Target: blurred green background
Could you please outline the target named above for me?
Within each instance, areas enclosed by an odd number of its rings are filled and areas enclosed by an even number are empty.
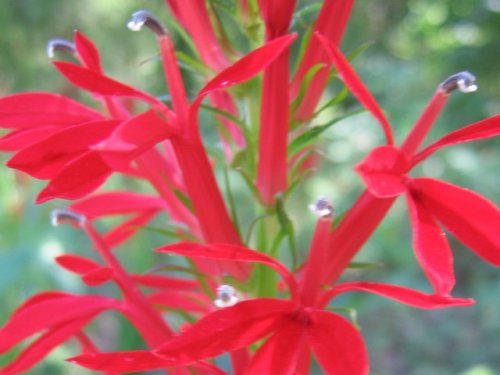
[[[481,90],[472,94],[453,94],[428,139],[434,139],[452,130],[499,112],[500,102],[500,0],[410,0],[363,0],[356,3],[342,43],[343,50],[348,52],[369,41],[374,44],[352,63],[386,112],[399,141],[405,135],[439,82],[455,72],[468,69],[476,75]],[[475,297],[477,303],[471,308],[434,311],[419,311],[369,295],[351,295],[339,300],[336,305],[354,306],[370,353],[372,375],[485,375],[500,374],[500,271],[486,264],[450,237],[454,252],[457,277],[456,296]],[[139,64],[156,53],[154,39],[146,33],[132,33],[125,28],[125,22],[134,10],[147,7],[165,22],[170,18],[162,0],[92,0],[80,1],[54,0],[4,0],[0,4],[0,95],[23,91],[54,91],[68,93],[68,86],[50,65],[45,52],[46,41],[53,37],[71,38],[75,27],[94,40],[100,49],[105,69],[112,77],[158,94],[163,81],[158,64]],[[41,206],[30,204],[42,185],[4,168],[0,172],[0,274],[0,324],[4,323],[11,311],[26,298],[38,291],[55,288],[76,292],[86,292],[77,278],[56,269],[51,258],[60,251],[73,251],[88,254],[88,243],[84,237],[68,228],[51,228],[47,215],[52,208],[63,206],[64,202],[51,202]],[[327,158],[318,172],[291,201],[292,218],[298,222],[300,244],[307,244],[312,221],[302,224],[300,214],[307,203],[319,195],[331,197],[338,211],[346,210],[363,187],[350,167],[381,139],[379,130],[371,116],[361,113],[328,130],[323,148]],[[380,262],[381,267],[363,271],[349,271],[345,277],[388,282],[430,290],[412,255],[405,204],[399,201],[359,255],[358,260]],[[500,203],[500,165],[498,140],[489,140],[443,150],[432,157],[416,172],[435,177],[475,190],[496,203]],[[93,336],[101,347],[110,350],[137,347],[139,341],[114,314],[105,314],[93,324],[99,333]],[[142,272],[156,262],[149,250],[162,239],[141,234],[120,254],[124,262],[137,272]],[[44,363],[31,370],[29,374],[84,374],[89,373],[60,362],[76,353],[76,347],[68,345],[54,351]],[[293,28],[301,33],[312,18],[311,14],[294,18]],[[343,110],[355,109],[359,105],[351,98],[343,104]],[[6,363],[17,351],[0,358],[0,364]],[[216,7],[232,3],[228,1],[214,1]],[[298,2],[298,7],[313,3],[305,0]],[[0,155],[0,161],[5,161],[8,155]]]

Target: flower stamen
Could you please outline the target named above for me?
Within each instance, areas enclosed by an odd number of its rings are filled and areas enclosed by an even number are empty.
[[[75,212],[68,209],[62,208],[51,210],[50,214],[51,224],[54,226],[58,226],[67,223],[73,226],[82,227],[85,223],[87,219],[84,215]]]
[[[68,40],[60,38],[55,38],[48,40],[46,47],[46,52],[47,54],[50,59],[54,58],[55,53],[53,52],[57,51],[60,51],[68,53],[72,55],[76,55],[76,49],[74,43]]]
[[[325,218],[332,217],[334,211],[330,201],[325,197],[319,197],[315,202],[309,205],[309,209],[318,217],[321,218]]]
[[[146,10],[140,10],[133,13],[130,19],[128,20],[127,25],[128,28],[133,31],[139,31],[144,26],[148,27],[157,37],[166,36],[167,32],[165,28],[151,12]]]
[[[448,94],[449,94],[456,89],[460,90],[462,92],[467,93],[476,91],[479,88],[475,81],[476,80],[474,75],[467,71],[463,71],[458,73],[451,76],[441,83],[440,88]]]
[[[236,296],[236,292],[235,288],[230,285],[224,284],[217,288],[217,298],[214,302],[215,306],[220,308],[229,307],[235,305],[240,299]]]

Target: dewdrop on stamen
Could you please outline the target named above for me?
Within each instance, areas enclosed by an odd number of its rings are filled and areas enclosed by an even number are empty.
[[[331,217],[333,214],[333,208],[330,201],[325,197],[319,197],[314,203],[309,205],[309,208],[317,217],[322,218]]]
[[[240,299],[236,296],[236,292],[235,288],[229,285],[225,284],[218,287],[217,290],[217,298],[214,302],[215,306],[220,308],[229,307],[235,305]]]
[[[440,88],[448,94],[449,94],[456,89],[460,90],[461,92],[468,93],[472,92],[477,91],[478,87],[476,83],[476,79],[474,75],[467,71],[463,71],[458,73],[451,76],[441,83]]]

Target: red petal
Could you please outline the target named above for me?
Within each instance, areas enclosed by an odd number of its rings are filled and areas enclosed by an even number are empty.
[[[339,45],[343,33],[353,5],[354,0],[346,0],[340,1],[332,0],[322,1],[321,9],[317,17],[313,27],[313,31],[318,31],[336,45]],[[317,38],[309,38],[308,44],[296,73],[291,84],[291,97],[295,98],[298,93],[304,77],[311,68],[319,63],[324,63],[328,62],[325,52]],[[329,75],[329,69],[323,67],[317,72],[308,85],[304,96],[296,113],[298,119],[305,120],[311,116],[322,94]]]
[[[376,294],[416,308],[425,309],[437,309],[451,307],[469,306],[474,303],[474,299],[465,299],[448,296],[433,294],[428,294],[405,287],[375,282],[345,282],[334,287],[326,294],[330,297],[345,292],[366,292]]]
[[[55,260],[61,267],[69,271],[77,274],[82,275],[92,270],[97,269],[102,267],[101,265],[93,260],[77,255],[69,254],[65,254],[56,257]]]
[[[406,195],[413,236],[413,248],[418,261],[437,294],[444,295],[448,295],[451,291],[455,283],[455,278],[453,268],[453,260],[451,250],[444,234],[434,220],[426,208],[414,201],[410,194]]]
[[[57,291],[50,291],[46,292],[42,292],[35,295],[29,298],[23,303],[11,314],[11,319],[15,315],[32,306],[44,301],[60,298],[68,297],[72,297],[73,295],[68,293]]]
[[[240,302],[231,307],[227,307],[209,314],[202,318],[181,334],[168,341],[157,349],[156,353],[179,364],[188,364],[206,358],[210,358],[229,351],[245,347],[272,332],[278,327],[284,317],[296,309],[296,305],[290,301],[273,299],[257,299]]]
[[[304,336],[305,330],[303,326],[294,321],[290,320],[289,324],[285,324],[258,349],[248,367],[244,373],[246,375],[262,374],[283,375],[294,375],[296,368],[298,359],[304,346]]]
[[[74,34],[74,41],[75,47],[80,58],[83,63],[87,68],[96,72],[102,72],[98,50],[92,42],[77,30],[76,30]]]
[[[356,172],[360,175],[370,193],[379,198],[388,198],[397,196],[406,191],[405,178],[405,173],[408,169],[408,162],[404,155],[395,146],[381,146],[374,149],[366,156],[364,160],[355,167]]]
[[[203,244],[184,242],[168,245],[155,249],[155,251],[180,255],[189,257],[209,259],[234,261],[243,262],[252,262],[264,264],[270,267],[279,273],[287,283],[290,289],[291,294],[296,294],[296,284],[294,278],[285,267],[274,259],[264,254],[258,252],[254,250],[235,245],[221,244]]]
[[[129,219],[114,227],[104,234],[103,238],[107,245],[114,248],[125,241],[133,235],[144,226],[158,213],[155,209],[150,211],[146,211]]]
[[[206,4],[201,1],[167,0],[166,2],[177,19],[181,23],[183,28],[187,31],[195,44],[202,60],[206,64],[216,71],[223,69],[227,64],[227,59],[218,41],[212,25],[210,19]]]
[[[109,135],[119,123],[119,121],[113,120],[107,120],[81,124],[65,128],[23,149],[14,155],[7,163],[9,167],[23,171],[38,179],[49,179],[55,176],[67,163],[88,151],[91,146]]]
[[[289,127],[288,111],[283,111],[288,105],[289,101],[288,90],[282,89],[288,85],[289,78],[288,73],[289,53],[286,51],[267,67],[264,73],[261,94],[261,106],[259,132],[256,185],[259,191],[262,202],[270,207],[273,203],[275,195],[286,191],[287,183],[287,147]]]
[[[90,121],[102,120],[103,116],[97,112],[77,102],[63,96],[50,93],[23,93],[7,96],[0,98],[0,127],[11,128],[36,127],[45,125],[56,126],[72,125]]]
[[[149,351],[141,350],[135,351],[113,352],[107,353],[87,354],[74,357],[67,359],[67,361],[89,369],[98,371],[121,372],[136,372],[157,369],[174,366],[175,364],[173,361],[167,360],[156,355]]]
[[[57,61],[52,63],[60,72],[64,76],[74,85],[90,92],[106,96],[118,96],[135,98],[153,104],[158,104],[157,100],[148,94],[121,83],[106,76],[72,63]]]
[[[92,316],[61,324],[51,329],[46,333],[41,336],[22,351],[16,359],[1,369],[0,368],[0,373],[4,375],[12,375],[22,373],[28,370],[42,359],[56,347],[74,335],[94,317]]]
[[[80,157],[67,164],[63,170],[52,179],[49,183],[38,195],[36,199],[36,203],[41,203],[47,200],[57,198],[72,199],[76,199],[92,192],[100,186],[108,178],[112,171],[108,166],[95,151],[91,151],[84,154]]]
[[[13,151],[22,149],[34,143],[38,142],[47,137],[60,130],[61,128],[58,126],[40,126],[42,127],[30,128],[22,128],[11,132],[7,134],[0,138],[0,151]]]
[[[135,275],[131,275],[132,279],[137,283],[147,287],[154,288],[177,289],[190,290],[194,289],[198,287],[198,283],[194,281],[190,280],[176,278],[168,276],[156,275]]]
[[[114,275],[114,271],[108,267],[102,267],[91,270],[82,276],[82,280],[86,285],[91,286],[97,286],[102,284],[113,279]]]
[[[343,317],[328,312],[317,310],[311,311],[312,324],[308,327],[307,332],[308,341],[319,364],[326,374],[343,375],[367,375],[369,371],[368,354],[362,338],[358,331]]]
[[[491,202],[476,193],[466,189],[434,179],[426,178],[416,178],[411,181],[411,191],[415,200],[424,205],[429,212],[452,234],[484,260],[500,267],[500,210]]]
[[[99,193],[83,199],[71,204],[68,208],[83,214],[89,219],[93,219],[111,215],[120,215],[138,212],[163,209],[165,206],[162,199],[152,195],[129,192],[116,191],[110,192]]]
[[[412,160],[412,165],[415,165],[426,158],[433,153],[441,148],[457,144],[476,140],[485,139],[500,135],[500,115],[496,115],[451,132],[437,141],[429,145],[417,154],[416,154]]]
[[[382,127],[386,138],[386,143],[391,146],[394,142],[390,125],[376,101],[350,66],[348,61],[342,54],[335,44],[331,42],[317,31],[315,34],[318,37],[326,51],[332,63],[337,70],[340,77],[351,92],[359,101],[378,121]]]
[[[114,160],[114,158],[124,159],[123,162],[128,164],[143,153],[152,148],[157,144],[169,138],[175,134],[175,130],[157,115],[154,110],[150,110],[129,119],[116,128],[111,135],[92,148],[98,150],[108,159]]]
[[[154,304],[159,305],[165,308],[179,310],[191,313],[207,313],[209,310],[206,301],[202,301],[199,294],[185,291],[180,292],[176,291],[172,291],[164,291],[152,293],[147,296],[149,301]]]
[[[263,70],[281,54],[291,43],[296,38],[296,34],[290,34],[273,40],[256,49],[243,57],[217,75],[206,84],[200,91],[193,105],[195,111],[204,96],[210,92],[231,86],[245,81],[256,75]]]
[[[209,81],[200,91],[198,96],[202,96],[207,94],[212,91],[228,87],[245,81],[256,75],[263,70],[279,56],[292,42],[296,38],[296,34],[290,34],[275,39],[254,50],[237,61],[232,65],[221,72]]]
[[[104,310],[111,309],[121,309],[121,302],[110,298],[98,296],[75,296],[69,295],[69,296],[45,300],[24,308],[13,315],[0,330],[0,353],[5,352],[22,340],[38,332],[56,325],[97,314]]]
[[[292,17],[295,4],[295,0],[259,0],[259,6],[262,17],[266,26],[266,39],[269,40],[281,36],[287,32]]]

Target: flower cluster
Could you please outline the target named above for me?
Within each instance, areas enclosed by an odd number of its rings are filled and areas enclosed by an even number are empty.
[[[369,292],[422,310],[471,305],[473,300],[452,296],[455,281],[451,250],[442,228],[487,262],[500,267],[500,212],[491,202],[471,191],[436,179],[409,175],[416,165],[443,147],[500,135],[500,114],[457,129],[423,148],[419,147],[452,91],[476,91],[475,76],[465,71],[453,75],[440,84],[402,144],[396,146],[389,121],[338,47],[354,1],[325,0],[309,33],[304,35],[295,72],[290,69],[291,47],[300,38],[289,31],[296,1],[288,0],[237,1],[233,13],[243,25],[261,25],[260,31],[248,26],[249,45],[258,45],[245,55],[235,50],[204,0],[166,0],[166,5],[193,42],[205,84],[191,100],[187,95],[170,34],[154,15],[144,10],[134,13],[126,26],[135,31],[147,28],[156,38],[169,96],[168,102],[106,76],[95,44],[77,30],[72,41],[56,39],[48,42],[49,57],[63,55],[74,61],[53,60],[52,64],[73,85],[90,93],[100,111],[60,95],[44,92],[20,93],[0,98],[0,127],[11,130],[0,138],[0,150],[14,153],[6,165],[48,183],[35,199],[39,203],[58,198],[73,200],[69,207],[53,211],[53,224],[67,223],[86,233],[101,261],[67,253],[54,259],[60,267],[75,274],[89,287],[115,282],[121,292],[121,298],[50,291],[35,294],[13,312],[0,330],[1,353],[38,334],[0,374],[21,374],[43,359],[52,349],[75,336],[83,353],[67,360],[74,364],[109,374],[163,369],[170,374],[225,374],[212,359],[227,352],[230,356],[233,374],[308,374],[311,355],[327,375],[368,375],[368,356],[360,333],[353,323],[327,306],[332,299],[345,292]],[[291,270],[277,260],[277,248],[284,243],[294,250],[293,222],[284,210],[292,189],[305,178],[317,163],[318,136],[323,130],[311,121],[318,113],[317,107],[332,71],[380,125],[386,142],[374,148],[355,168],[367,188],[337,221],[330,201],[321,197],[309,207],[317,217],[305,261]],[[338,280],[400,194],[406,198],[415,255],[433,290],[431,294],[386,283]],[[189,258],[191,267],[171,267],[190,276],[183,279],[164,270],[143,274],[129,273],[118,260],[113,249],[127,241],[161,211],[175,224],[175,237],[181,241],[159,247],[155,251]],[[123,352],[102,352],[84,331],[86,325],[101,313],[111,309],[123,314],[144,340],[145,347]],[[252,236],[243,239],[231,196],[224,198],[214,173],[216,165],[237,168],[255,197],[254,206],[266,215]],[[198,113],[202,105],[213,112],[224,157],[211,160],[199,131]],[[99,189],[115,173],[149,183],[157,194]],[[128,217],[103,235],[94,228],[94,221],[113,215]],[[187,322],[178,329],[169,324],[167,309],[182,310]]]

